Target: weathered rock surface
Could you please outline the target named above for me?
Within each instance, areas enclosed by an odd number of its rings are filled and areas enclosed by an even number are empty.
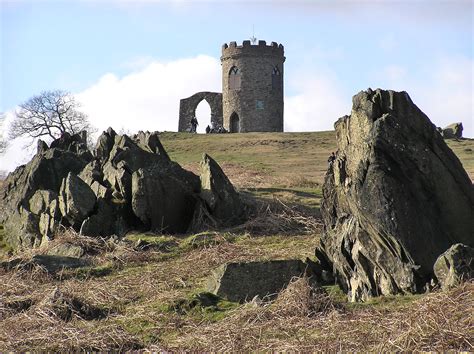
[[[32,259],[32,263],[39,265],[45,268],[49,272],[54,273],[66,268],[78,268],[88,266],[89,264],[85,259],[74,257],[55,255],[35,255]]]
[[[5,227],[5,241],[15,249],[40,246],[52,238],[60,226],[71,227],[83,235],[98,236],[122,235],[131,229],[151,230],[169,233],[181,233],[194,228],[199,215],[211,215],[218,220],[222,218],[222,223],[226,223],[236,215],[241,218],[243,209],[237,194],[217,163],[207,156],[209,165],[206,179],[213,182],[208,185],[215,201],[208,206],[201,197],[201,185],[198,176],[184,169],[175,162],[171,161],[159,140],[158,133],[141,132],[131,137],[117,134],[110,128],[99,137],[94,154],[87,149],[85,134],[81,133],[73,136],[66,134],[51,143],[50,147],[41,141],[38,145],[38,152],[28,164],[20,167],[8,176],[3,194],[0,201],[0,221]]]
[[[0,197],[0,221],[5,227],[5,241],[15,249],[24,247],[28,248],[40,245],[43,241],[43,234],[39,232],[40,209],[46,208],[46,204],[52,197],[52,193],[57,193],[64,177],[70,172],[77,174],[92,158],[92,154],[88,151],[83,134],[72,136],[68,134],[51,144],[49,149],[46,144],[42,144],[38,152],[28,164],[20,166],[6,178],[3,193]],[[43,195],[33,196],[40,190],[50,192],[39,192]],[[50,193],[47,197],[45,193]]]
[[[242,220],[245,212],[243,204],[238,194],[231,183],[218,164],[208,154],[203,154],[200,164],[201,196],[205,201],[210,210],[211,215],[219,219],[226,224],[235,224]]]
[[[68,243],[62,243],[55,246],[50,249],[47,253],[48,255],[59,256],[70,257],[79,258],[84,255],[85,251],[84,250],[81,246],[72,244],[67,242]]]
[[[449,249],[439,256],[434,265],[434,272],[437,279],[443,289],[447,289],[458,285],[462,282],[474,278],[474,248],[459,243],[450,247]]]
[[[164,166],[159,165],[144,169],[140,169],[133,174],[132,179],[132,207],[134,212],[140,219],[146,227],[152,230],[170,233],[182,233],[186,232],[193,216],[197,199],[196,195],[199,193],[199,181],[198,177],[182,169],[173,163],[169,162]]]
[[[337,158],[328,168],[323,189],[322,215],[325,227],[320,247],[316,255],[333,270],[339,282],[353,301],[363,300],[371,296],[423,291],[423,286],[433,277],[433,266],[438,256],[453,244],[459,242],[474,246],[474,190],[469,178],[455,154],[451,151],[428,118],[411,100],[407,93],[369,89],[354,96],[351,115],[339,119],[335,125],[338,147]]]
[[[442,129],[442,134],[445,139],[447,139],[462,138],[463,126],[461,122],[457,122],[459,123],[453,123]]]
[[[65,179],[64,179],[59,191],[59,206],[62,216],[68,221],[70,225],[77,227],[81,225],[84,220],[93,212],[96,201],[96,196],[89,186],[81,179],[70,172]]]
[[[239,263],[228,263],[214,270],[208,279],[207,290],[212,293],[225,298],[231,301],[242,302],[251,300],[256,296],[262,298],[267,297],[271,298],[275,296],[284,288],[288,285],[293,277],[300,277],[304,275],[307,270],[305,263],[299,260],[278,260],[274,261]]]

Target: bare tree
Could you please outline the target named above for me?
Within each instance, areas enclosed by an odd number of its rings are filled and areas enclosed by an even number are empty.
[[[0,154],[4,153],[7,147],[7,142],[4,137],[5,133],[3,123],[4,125],[5,119],[5,115],[4,113],[0,113]]]
[[[32,97],[27,101],[19,106],[19,108],[15,113],[15,118],[9,128],[9,138],[14,139],[21,136],[26,136],[34,139],[44,137],[55,139],[59,137],[66,132],[71,134],[75,134],[83,130],[92,132],[93,130],[88,120],[87,115],[82,112],[78,111],[80,105],[69,92],[59,91],[44,91],[40,95]]]

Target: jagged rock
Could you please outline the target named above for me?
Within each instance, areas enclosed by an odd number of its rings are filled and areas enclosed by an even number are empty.
[[[163,157],[167,160],[169,160],[169,157],[161,143],[159,139],[159,132],[151,132],[153,133],[140,131],[139,133],[134,136],[134,140],[137,141],[138,145],[144,149],[155,154],[157,154]]]
[[[207,288],[208,291],[231,301],[242,302],[251,300],[257,296],[261,298],[267,297],[271,298],[276,296],[280,291],[288,285],[293,277],[301,277],[307,272],[307,268],[304,262],[297,260],[276,260],[272,261],[239,263],[229,263],[221,266],[214,270],[208,279]]]
[[[43,140],[39,139],[38,138],[37,145],[37,154],[41,154],[45,152],[48,148],[48,145]]]
[[[87,143],[87,133],[85,130],[73,135],[71,135],[65,131],[60,138],[53,141],[50,146],[50,149],[57,148],[63,150],[69,151],[73,153],[83,160],[91,161],[94,157],[88,148]]]
[[[96,197],[94,193],[86,183],[74,174],[69,173],[65,179],[64,179],[59,192],[59,206],[62,216],[73,226],[78,228],[86,218],[90,215],[94,208],[96,201]]]
[[[39,215],[47,209],[53,200],[57,199],[57,195],[54,191],[48,190],[37,190],[34,195],[30,198],[29,203],[29,210],[34,214]]]
[[[113,147],[116,135],[117,135],[115,131],[110,127],[109,127],[105,133],[104,131],[98,139],[95,150],[95,155],[98,159],[100,161],[104,162],[108,160],[111,151]]]
[[[98,160],[93,160],[87,164],[78,175],[79,179],[80,178],[86,183],[90,186],[95,182],[97,182],[101,183],[103,179],[103,173],[102,173],[100,164]]]
[[[150,168],[140,169],[133,174],[132,179],[132,207],[135,214],[142,221],[146,228],[168,233],[182,233],[187,230],[193,216],[197,199],[195,195],[199,192],[199,180],[197,176],[189,172],[170,162],[163,166],[158,165]]]
[[[371,296],[423,291],[423,287],[431,278],[436,257],[454,243],[461,242],[472,246],[474,230],[474,192],[470,179],[455,154],[451,151],[428,118],[411,100],[407,93],[369,89],[354,96],[351,115],[339,119],[335,125],[338,148],[336,160],[330,164],[325,178],[321,211],[325,226],[320,248],[317,255],[333,269],[339,282],[353,301],[364,300]]]
[[[457,123],[453,123],[449,125],[442,130],[442,134],[445,139],[462,138],[463,126],[461,122]]]
[[[219,208],[233,207],[232,214],[239,213],[234,198],[230,193],[232,185],[212,184],[216,199],[211,211],[199,195],[200,191],[199,177],[170,160],[159,139],[158,132],[141,132],[131,137],[116,134],[110,127],[99,139],[95,152],[95,158],[87,148],[87,134],[70,135],[66,133],[59,139],[52,142],[49,148],[43,143],[39,143],[39,151],[28,164],[18,168],[6,178],[4,191],[0,201],[0,221],[5,227],[5,241],[15,249],[39,246],[49,241],[60,226],[72,227],[83,235],[98,236],[122,235],[131,229],[151,229],[174,233],[187,231],[196,218],[204,216],[210,220],[223,215]],[[211,180],[228,181],[216,163],[218,171],[213,170]],[[223,198],[231,198],[225,204]]]
[[[106,203],[104,199],[101,198],[97,200],[97,210],[95,213],[84,220],[79,231],[81,235],[90,236],[100,236],[104,237],[115,233],[120,234],[120,230],[118,230],[114,227],[115,217],[113,210],[113,207]]]
[[[20,206],[19,210],[11,213],[4,222],[4,229],[5,231],[4,240],[8,245],[14,249],[25,249],[40,246],[42,242],[42,236],[39,232],[38,225],[38,216],[30,212],[26,209]]]
[[[210,210],[211,214],[220,220],[225,224],[234,224],[242,220],[244,215],[244,206],[238,194],[229,180],[215,160],[213,160],[208,154],[203,154],[200,164],[201,196],[206,202]]]
[[[450,247],[449,249],[439,256],[434,265],[434,272],[437,279],[443,289],[448,289],[460,284],[463,281],[469,280],[474,278],[474,248],[459,243]]]
[[[108,161],[115,167],[119,167],[119,162],[121,163],[123,168],[127,169],[130,174],[131,174],[141,168],[146,168],[161,163],[170,161],[167,155],[160,155],[144,149],[131,138],[125,135],[116,135],[114,145],[110,153]]]
[[[10,214],[14,210],[18,209],[21,205],[26,208],[30,208],[28,204],[30,199],[37,190],[45,190],[58,191],[63,179],[70,172],[78,174],[82,169],[90,160],[78,158],[78,156],[71,152],[57,148],[47,149],[45,153],[34,156],[30,162],[17,168],[13,173],[9,174],[5,182],[5,191],[0,204],[0,222],[6,219],[6,214]]]

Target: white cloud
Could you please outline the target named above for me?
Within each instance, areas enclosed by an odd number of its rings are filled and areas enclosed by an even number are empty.
[[[220,63],[217,59],[204,55],[193,58],[166,62],[153,61],[141,70],[120,78],[110,73],[102,76],[96,84],[76,96],[83,105],[82,109],[88,114],[92,124],[96,126],[100,132],[111,126],[117,130],[124,128],[131,131],[142,130],[176,131],[178,126],[179,103],[180,99],[188,97],[197,92],[204,91],[221,91],[221,70]]]
[[[464,57],[446,57],[428,64],[422,69],[426,74],[414,77],[416,73],[409,72],[406,68],[396,65],[390,65],[381,70],[374,79],[380,87],[407,91],[414,102],[430,119],[437,126],[444,127],[455,122],[462,122],[464,127],[463,136],[468,137],[474,137],[473,105],[474,99],[474,60]]]
[[[419,102],[418,106],[424,111],[437,126],[445,127],[447,125],[454,122],[462,122],[464,129],[463,135],[469,137],[474,137],[474,117],[473,113],[474,97],[474,60],[462,57],[447,57],[438,63],[434,71],[434,75],[430,81],[417,86],[416,98]]]
[[[285,131],[314,131],[333,130],[335,121],[340,117],[350,112],[350,97],[345,98],[343,94],[337,79],[329,73],[325,72],[317,72],[303,69],[300,73],[294,75],[288,79],[288,85],[294,88],[296,94],[291,96],[285,97]]]

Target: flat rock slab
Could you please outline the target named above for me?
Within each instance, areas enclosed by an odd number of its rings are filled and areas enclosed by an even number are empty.
[[[231,301],[239,302],[250,301],[256,296],[261,298],[268,297],[270,298],[276,296],[282,289],[286,287],[293,277],[300,277],[305,274],[306,264],[300,260],[273,260],[275,261],[239,263],[228,263],[214,270],[208,280],[208,291]]]
[[[87,261],[83,259],[74,257],[53,255],[36,255],[32,258],[32,262],[39,265],[44,267],[47,271],[53,273],[61,270],[64,268],[78,268],[83,267],[89,265]]]

